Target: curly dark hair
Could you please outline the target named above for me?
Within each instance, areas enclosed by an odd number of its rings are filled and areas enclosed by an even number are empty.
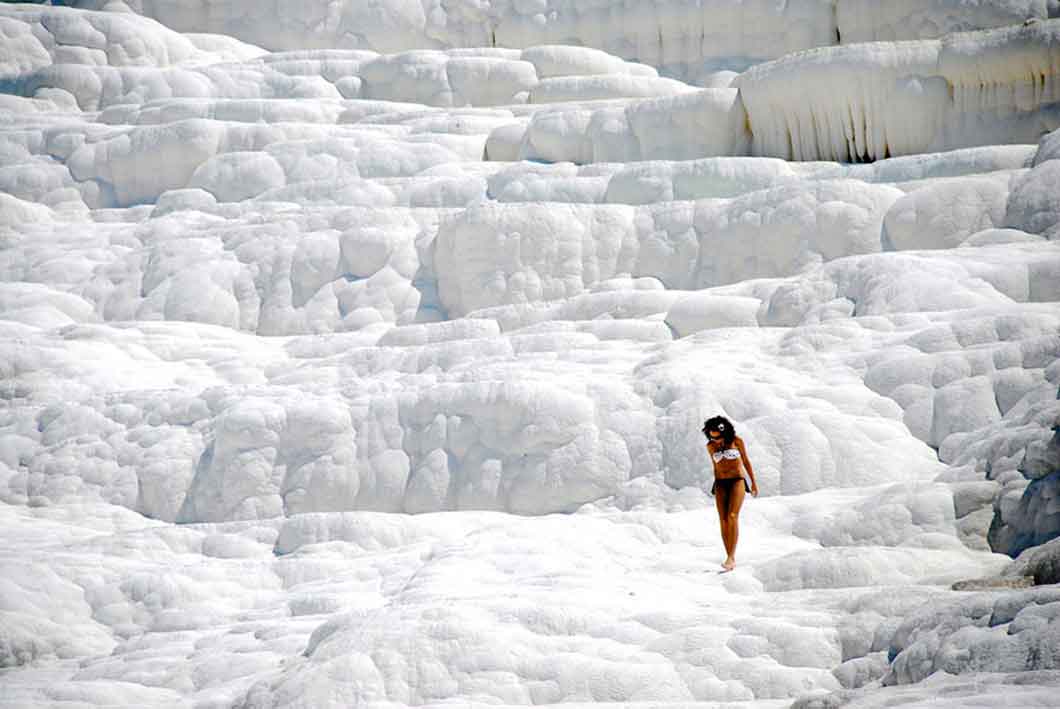
[[[715,416],[706,420],[703,425],[702,432],[707,439],[710,440],[709,433],[713,431],[721,434],[725,447],[731,447],[736,436],[733,424],[726,418],[722,416]]]

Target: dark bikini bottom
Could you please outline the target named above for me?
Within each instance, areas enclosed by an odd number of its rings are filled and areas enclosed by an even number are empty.
[[[716,479],[710,490],[710,495],[715,495],[717,486],[721,486],[727,488],[727,491],[730,495],[737,483],[743,482],[746,492],[750,494],[750,487],[746,479],[742,477],[738,477],[734,478],[728,478]]]

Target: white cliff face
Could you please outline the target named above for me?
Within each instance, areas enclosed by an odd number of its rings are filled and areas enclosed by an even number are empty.
[[[557,0],[479,3],[468,0],[434,3],[404,1],[383,3],[325,2],[315,0],[295,8],[279,1],[265,5],[239,0],[210,5],[192,5],[174,0],[67,0],[64,4],[93,10],[110,9],[146,15],[180,32],[209,32],[230,35],[270,50],[340,47],[390,53],[404,50],[491,46],[520,49],[545,44],[577,44],[641,62],[702,85],[718,70],[737,70],[796,51],[843,43],[934,39],[949,33],[993,28],[1056,17],[1060,12],[1051,0],[905,0],[883,3],[866,0],[802,0],[784,3],[719,0],[697,3],[661,0],[618,6]]]
[[[658,2],[621,6],[568,3],[181,3],[126,0],[82,9],[20,5],[0,8],[0,593],[0,706],[187,706],[282,707],[671,702],[751,707],[1053,705],[1058,598],[1049,587],[957,593],[949,584],[980,576],[1051,583],[1057,516],[1060,355],[1060,143],[1055,105],[1057,22],[1052,2]],[[716,412],[730,416],[746,441],[762,496],[744,505],[737,571],[716,575],[722,555],[700,425]]]
[[[434,107],[498,107],[489,117],[476,113],[476,123],[445,131],[467,136],[463,148],[494,160],[522,159],[584,163],[708,157],[752,154],[794,160],[872,161],[890,157],[984,145],[1031,143],[1060,124],[1055,111],[1060,20],[1036,20],[1021,25],[963,33],[938,33],[941,38],[818,47],[757,65],[706,90],[662,76],[644,63],[624,61],[595,49],[522,44],[492,48],[401,51],[384,55],[368,49],[291,51],[265,56],[252,47],[213,47],[214,55],[241,61],[213,62],[195,58],[211,56],[186,37],[132,14],[41,9],[4,10],[11,33],[11,58],[2,63],[17,77],[14,94],[104,112],[104,122],[159,121],[159,108],[132,118],[129,108],[176,97],[222,100],[318,99],[321,109],[300,104],[267,108],[273,122],[289,117],[320,122],[359,123],[366,107],[345,105],[350,100],[387,102],[372,113],[395,109],[394,101]],[[261,129],[233,139],[237,145],[260,149],[267,139]],[[76,40],[80,31],[96,54],[72,54],[65,35]],[[73,158],[82,181],[91,176],[91,156]],[[159,194],[135,191],[117,198],[154,200]],[[121,139],[123,152],[143,145],[132,136]],[[136,32],[152,37],[143,47],[128,39]],[[486,145],[470,140],[482,131],[489,135]],[[151,177],[136,176],[147,189]],[[195,113],[210,118],[206,105]]]
[[[192,6],[171,0],[134,0],[118,3],[101,0],[79,0],[65,3],[88,9],[119,9],[144,14],[178,31],[228,34],[272,50],[335,47],[363,49],[389,53],[408,49],[434,49],[495,46],[520,49],[545,44],[578,44],[683,74],[706,67],[737,69],[793,51],[831,43],[836,35],[833,0],[805,0],[781,4],[760,1],[733,3],[722,0],[694,4],[660,0],[629,6],[572,2],[568,0],[511,1],[480,3],[468,0],[430,4],[411,0],[384,3],[324,2],[317,0],[294,7],[278,1],[267,4],[244,2]]]
[[[817,49],[753,67],[735,80],[749,114],[755,154],[799,160],[869,161],[891,156],[1006,142],[1035,142],[1042,134],[1056,128],[1055,108],[1060,56],[1060,20],[1047,20],[994,30],[946,35],[939,40],[868,44]]]
[[[841,40],[844,44],[867,42],[938,38],[946,34],[1014,25],[1030,20],[1042,20],[1058,16],[1056,4],[1047,0],[1005,0],[985,2],[978,0],[898,0],[882,3],[865,0],[838,0],[835,5]]]

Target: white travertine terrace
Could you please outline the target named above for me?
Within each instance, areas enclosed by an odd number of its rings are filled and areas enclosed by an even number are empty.
[[[939,40],[874,43],[817,49],[753,67],[735,80],[749,114],[755,154],[798,160],[828,159],[854,161],[1004,142],[1030,142],[1056,127],[1057,86],[1060,81],[1060,20],[1046,20],[1008,28],[946,36]]]
[[[0,15],[0,709],[61,707],[317,707],[674,705],[718,709],[1053,706],[1060,681],[1060,545],[1060,135],[1057,3],[1040,0],[829,0],[596,3],[568,0],[307,2],[76,0],[77,8],[2,4]],[[748,446],[763,495],[744,504],[737,571],[715,574],[722,555],[700,425],[714,412],[731,416]]]

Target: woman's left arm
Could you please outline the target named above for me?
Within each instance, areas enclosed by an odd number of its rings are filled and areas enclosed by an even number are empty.
[[[743,442],[742,438],[737,438],[734,442],[740,453],[743,465],[749,476],[751,484],[751,494],[757,497],[758,493],[757,485],[753,470]]]

